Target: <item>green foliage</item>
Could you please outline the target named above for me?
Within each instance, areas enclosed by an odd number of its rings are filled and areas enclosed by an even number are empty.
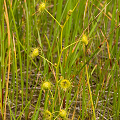
[[[53,120],[58,119],[91,119],[95,120],[108,119],[120,119],[120,86],[119,82],[120,70],[119,71],[120,63],[120,40],[119,36],[120,32],[119,28],[120,14],[120,0],[90,0],[92,1],[86,0],[43,0],[39,1],[35,0],[5,0],[1,0],[0,3],[0,72],[1,79],[0,84],[0,106],[2,119],[26,119],[24,120],[30,119],[35,120],[49,119]]]

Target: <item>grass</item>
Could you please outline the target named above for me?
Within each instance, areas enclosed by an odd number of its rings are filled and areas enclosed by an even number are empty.
[[[107,120],[111,119],[120,120],[120,107],[119,103],[120,99],[120,84],[119,86],[120,72],[119,68],[120,66],[120,39],[119,35],[120,33],[119,28],[120,0],[90,0],[51,0],[47,1],[45,0],[41,1],[33,0],[30,1],[22,0],[17,1],[13,0],[0,0],[0,50],[1,48],[0,57],[0,73],[1,77],[0,86],[0,99],[1,119],[6,120],[14,119],[15,120],[51,120],[63,119],[78,120]]]

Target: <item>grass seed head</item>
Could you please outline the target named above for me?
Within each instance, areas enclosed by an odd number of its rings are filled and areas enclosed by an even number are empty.
[[[88,40],[86,35],[84,34],[82,38],[82,42],[86,45],[88,44]]]
[[[33,48],[32,53],[31,51],[31,56],[33,59],[38,56],[40,52],[39,48]]]
[[[61,118],[66,118],[67,114],[66,110],[60,110],[59,114]]]
[[[52,113],[50,111],[46,110],[45,109],[44,116],[45,120],[51,120],[52,117]]]
[[[51,83],[49,82],[44,82],[42,86],[43,88],[43,90],[49,90],[51,87]]]
[[[60,81],[60,87],[64,90],[66,91],[71,85],[70,81],[66,79],[64,79]]]
[[[39,6],[39,11],[40,13],[43,12],[46,6],[46,5],[43,1]]]
[[[74,10],[69,10],[67,14],[68,16],[72,16],[71,15],[73,11]]]

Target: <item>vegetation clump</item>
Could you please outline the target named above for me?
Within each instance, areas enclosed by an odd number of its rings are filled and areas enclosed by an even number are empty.
[[[110,119],[116,120],[120,115],[120,88],[119,79],[120,73],[119,69],[120,53],[119,39],[120,29],[120,18],[119,14],[120,10],[120,0],[103,0],[98,1],[92,0],[40,0],[40,2],[37,0],[1,0],[0,8],[0,79],[0,110],[1,114],[0,119],[4,120],[17,119],[17,120],[21,119],[25,120],[29,119],[36,120],[44,120],[71,119],[92,119],[96,120],[97,118],[104,119]]]

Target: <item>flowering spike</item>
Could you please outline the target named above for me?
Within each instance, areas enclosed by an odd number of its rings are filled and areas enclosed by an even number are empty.
[[[66,118],[67,114],[66,110],[60,110],[59,114],[61,118]]]
[[[32,51],[30,56],[34,59],[34,58],[38,56],[40,52],[40,48],[36,47],[38,48],[32,48]]]
[[[45,120],[51,120],[52,116],[51,112],[47,110],[45,110],[44,114]]]
[[[68,89],[71,85],[70,81],[66,79],[64,79],[60,81],[60,86],[63,90],[67,91],[65,90]]]
[[[67,14],[68,16],[72,16],[71,15],[73,11],[74,10],[69,10]]]
[[[39,11],[40,13],[43,12],[46,6],[44,2],[42,2],[39,6]]]
[[[43,90],[49,90],[51,87],[51,83],[49,82],[44,82],[42,86]]]
[[[84,34],[83,33],[82,41],[86,46],[88,44],[88,40],[86,35]]]

